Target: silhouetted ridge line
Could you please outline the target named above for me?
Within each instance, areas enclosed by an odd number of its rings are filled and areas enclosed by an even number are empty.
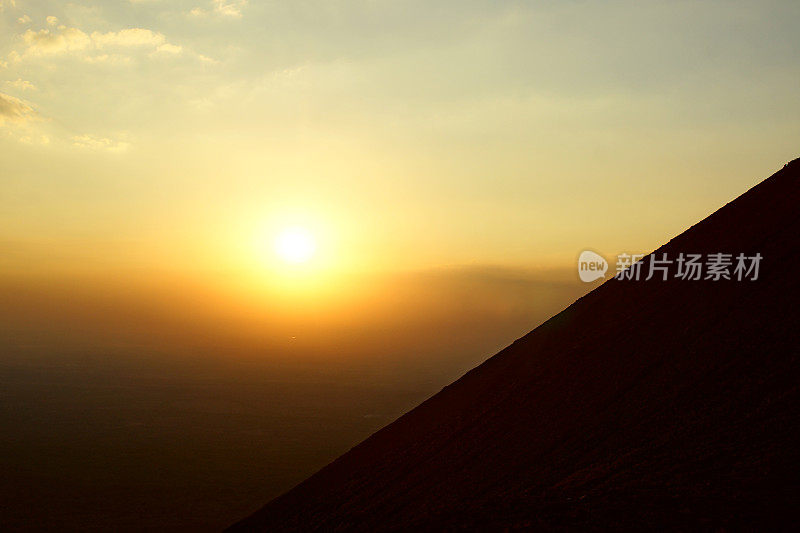
[[[800,159],[795,161],[658,249],[660,253],[759,253],[764,257],[757,281],[610,280],[304,481],[248,518],[231,527],[231,531],[267,530],[272,531],[564,528],[785,529],[793,523],[800,500],[800,334],[798,305],[800,268]]]

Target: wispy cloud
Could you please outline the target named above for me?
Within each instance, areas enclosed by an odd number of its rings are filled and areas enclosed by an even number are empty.
[[[79,148],[93,150],[115,152],[121,152],[125,151],[130,147],[129,143],[86,134],[84,135],[74,136],[71,138],[73,145]]]
[[[90,64],[105,64],[114,65],[130,63],[131,59],[129,56],[118,54],[111,54],[103,53],[105,54],[90,55],[83,58],[84,61]]]
[[[217,15],[232,18],[241,18],[243,9],[247,4],[247,0],[212,0],[210,8],[206,8],[196,7],[190,11],[190,15],[201,17],[211,15]]]
[[[42,134],[34,134],[32,135],[24,135],[17,137],[18,141],[24,144],[33,145],[46,145],[50,144],[50,137],[46,135]]]
[[[170,55],[177,55],[182,53],[183,49],[180,45],[174,45],[169,43],[165,43],[160,45],[156,48],[155,53],[158,53]]]
[[[96,31],[89,34],[78,28],[58,25],[56,20],[49,28],[44,28],[37,31],[29,29],[20,36],[24,47],[20,50],[14,50],[8,55],[12,61],[18,62],[28,58],[69,54],[80,54],[83,60],[91,63],[106,62],[125,62],[124,51],[149,50],[153,53],[172,55],[181,55],[184,50],[182,46],[168,42],[164,34],[143,28],[129,28],[116,31],[100,32]],[[111,54],[109,50],[118,52]]]
[[[46,145],[50,143],[50,136],[41,130],[39,122],[43,119],[31,103],[4,93],[0,93],[0,131],[7,138],[12,139],[24,144],[33,145]],[[6,85],[11,86],[33,87],[32,83],[19,79],[13,82],[6,82]]]
[[[34,91],[38,89],[32,82],[18,78],[17,80],[11,81],[5,81],[5,85],[19,90],[26,91]]]
[[[0,125],[8,123],[23,123],[35,119],[38,115],[32,106],[23,100],[7,94],[0,93]]]
[[[111,31],[106,33],[94,32],[91,35],[91,39],[97,49],[102,49],[106,47],[157,47],[166,43],[166,39],[163,34],[146,29],[140,28],[131,28],[122,30],[115,32]]]
[[[24,57],[36,57],[85,50],[91,46],[91,40],[89,36],[79,29],[62,26],[56,30],[42,29],[38,31],[28,30],[21,36],[26,49],[21,54],[16,51],[11,52],[10,59],[19,60]]]

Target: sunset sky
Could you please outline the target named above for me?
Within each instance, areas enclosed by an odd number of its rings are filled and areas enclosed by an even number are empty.
[[[567,269],[586,247],[608,254],[650,251],[797,156],[800,72],[799,4],[793,1],[671,2],[322,1],[188,0],[52,1],[0,0],[0,274],[53,280],[76,275],[123,281],[128,276],[193,278],[203,287],[236,285],[245,292],[258,285],[300,285],[315,298],[341,285],[334,278],[447,268]],[[314,236],[317,254],[307,265],[283,264],[272,251],[273,239],[286,227],[300,227]]]
[[[730,392],[768,389],[771,382],[747,376],[731,381],[736,368],[754,368],[741,350],[705,359],[646,348],[674,329],[676,346],[712,323],[721,332],[749,311],[688,323],[680,313],[653,313],[653,327],[629,338],[638,310],[622,290],[574,320],[561,311],[615,274],[615,256],[653,251],[800,156],[800,2],[796,0],[539,0],[0,0],[0,502],[2,529],[61,531],[220,531],[284,492],[551,318],[531,351],[510,351],[471,376],[482,386],[468,389],[470,399],[436,411],[436,436],[461,426],[445,466],[459,465],[482,450],[521,450],[538,426],[580,451],[585,437],[630,444],[626,414],[599,425],[626,433],[597,433],[595,412],[658,413],[703,412],[704,392],[657,404],[658,390],[693,391],[721,372],[717,390],[726,403]],[[584,250],[600,253],[612,264],[605,278],[583,283],[575,266]],[[735,340],[767,321],[779,332],[787,320],[773,320],[753,284],[747,287],[759,315]],[[521,439],[462,446],[462,434],[503,435],[511,418]],[[424,479],[446,489],[449,478],[403,469],[404,480]],[[647,390],[646,402],[627,410],[619,391]],[[669,442],[707,443],[663,425]],[[758,404],[784,409],[786,395],[765,395]],[[727,454],[737,460],[764,446],[747,445]],[[480,424],[460,414],[479,402]],[[586,514],[585,499],[560,524]],[[714,297],[692,311],[721,309]],[[694,376],[668,381],[686,368],[698,369]],[[524,478],[516,472],[505,478],[521,488]],[[594,484],[596,468],[577,473]],[[704,484],[718,502],[717,482]],[[759,456],[754,473],[771,464]]]

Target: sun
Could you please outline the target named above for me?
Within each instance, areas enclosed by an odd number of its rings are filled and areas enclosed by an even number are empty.
[[[298,226],[284,228],[279,232],[274,242],[274,249],[279,258],[288,263],[299,264],[308,262],[314,255],[317,249],[315,237],[306,229]]]

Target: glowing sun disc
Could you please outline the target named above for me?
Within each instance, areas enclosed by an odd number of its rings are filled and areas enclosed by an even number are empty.
[[[275,240],[274,247],[276,254],[283,260],[290,263],[302,263],[306,262],[312,258],[316,251],[316,242],[312,234],[305,229],[300,227],[292,227],[284,229],[280,232]]]

